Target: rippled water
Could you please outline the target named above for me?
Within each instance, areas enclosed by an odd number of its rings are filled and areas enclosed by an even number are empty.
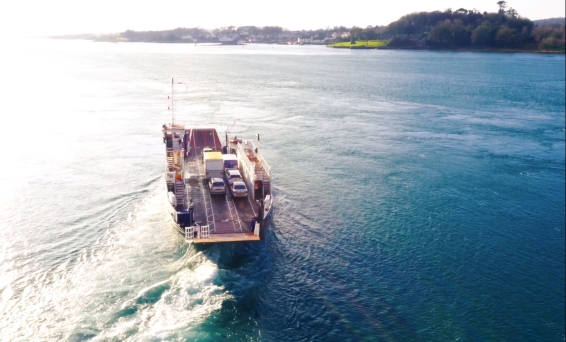
[[[0,339],[8,341],[90,340],[95,341],[218,341],[282,341],[423,340],[564,341],[565,236],[565,55],[403,51],[346,51],[314,46],[254,45],[225,47],[155,44],[117,44],[35,39],[5,44],[2,74],[0,217]],[[201,251],[185,244],[168,219],[162,173],[165,161],[159,127],[170,120],[167,112],[170,77],[186,76],[189,84],[178,92],[178,122],[224,129],[236,121],[232,133],[243,137],[261,133],[260,147],[275,172],[276,215],[264,242],[247,245],[220,245]]]

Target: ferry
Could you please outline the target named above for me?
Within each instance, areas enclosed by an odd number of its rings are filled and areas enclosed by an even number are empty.
[[[189,244],[208,244],[230,242],[260,241],[272,216],[273,195],[272,190],[272,174],[271,169],[253,140],[230,137],[225,132],[225,140],[223,145],[216,128],[197,128],[175,123],[173,114],[171,123],[163,124],[162,129],[166,155],[166,164],[165,179],[168,196],[168,210],[178,230]],[[227,175],[239,174],[241,179],[228,179]]]

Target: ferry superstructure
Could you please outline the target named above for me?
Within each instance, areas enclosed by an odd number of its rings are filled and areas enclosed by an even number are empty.
[[[272,215],[273,196],[272,191],[272,175],[270,167],[253,141],[235,138],[229,138],[226,132],[225,144],[222,143],[215,128],[194,128],[172,122],[162,126],[163,137],[166,153],[166,163],[165,179],[168,193],[169,211],[178,231],[184,236],[188,243],[203,244],[230,242],[261,241],[265,228]],[[206,155],[219,155],[234,156],[237,163],[226,164],[227,167],[238,169],[247,188],[247,197],[235,198],[228,189],[224,195],[212,194],[209,185],[210,177],[205,169]],[[203,153],[204,148],[213,151]],[[228,188],[228,182],[224,180]]]

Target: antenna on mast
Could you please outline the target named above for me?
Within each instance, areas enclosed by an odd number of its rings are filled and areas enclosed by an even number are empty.
[[[231,126],[226,128],[225,134],[226,144],[226,148],[228,152],[227,153],[231,152],[229,151],[230,145],[229,146],[228,136],[232,127],[235,125],[235,120]]]

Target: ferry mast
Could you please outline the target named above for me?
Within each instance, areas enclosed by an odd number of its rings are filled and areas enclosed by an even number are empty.
[[[175,119],[174,102],[174,80],[172,77],[171,88],[171,106],[172,118],[172,122],[171,123],[173,127],[175,124]]]

